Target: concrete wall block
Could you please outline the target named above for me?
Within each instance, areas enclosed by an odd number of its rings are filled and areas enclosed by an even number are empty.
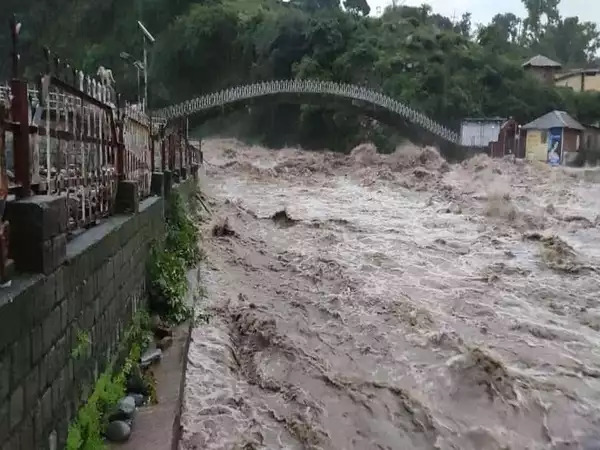
[[[94,245],[90,247],[87,251],[89,253],[91,262],[90,267],[91,272],[95,272],[100,267],[105,264],[108,259],[113,256],[118,249],[117,233],[113,231],[106,236],[105,239],[100,240]]]
[[[30,328],[33,324],[37,322],[38,317],[37,304],[37,298],[45,294],[41,289],[44,283],[44,279],[39,279],[39,280],[21,291],[14,299],[13,302],[18,303],[18,307],[21,315],[19,320],[22,331]]]
[[[22,420],[24,416],[24,390],[22,385],[19,385],[11,394],[10,398],[9,409],[10,429],[14,430],[16,427]]]
[[[30,336],[29,333],[25,333],[12,347],[11,368],[11,387],[13,388],[19,384],[30,370],[32,365],[32,357]]]
[[[39,271],[45,274],[49,274],[56,270],[59,266],[63,264],[66,258],[66,234],[62,233],[47,240],[42,242],[41,264],[40,262],[30,265],[31,269],[24,268],[23,270],[32,270]],[[16,268],[19,268],[18,263]]]
[[[79,317],[82,311],[82,306],[83,304],[82,297],[79,287],[68,296],[66,300],[67,308],[67,325],[70,325],[73,321]]]
[[[26,411],[32,411],[38,399],[38,396],[40,392],[40,370],[39,366],[34,366],[31,370],[25,379],[24,384],[25,392],[25,396],[24,403]]]
[[[163,182],[164,198],[169,198],[173,185],[173,175],[171,171],[165,170],[163,173]]]
[[[66,388],[65,383],[64,374],[61,370],[57,377],[54,381],[52,385],[52,406],[53,414],[56,414],[60,412],[62,407]]]
[[[60,326],[61,332],[64,332],[67,328],[69,322],[68,321],[68,304],[67,299],[64,299],[58,306],[60,309]]]
[[[32,351],[32,363],[33,365],[37,364],[43,355],[45,350],[43,338],[42,326],[41,324],[35,326],[31,331],[30,335]]]
[[[61,331],[60,327],[61,313],[60,307],[55,307],[50,313],[44,321],[42,325],[42,341],[43,347],[42,353],[46,353],[53,345],[58,339],[59,335]]]
[[[163,195],[163,184],[164,180],[163,173],[161,172],[153,172],[151,178],[151,193],[152,195],[161,196]]]
[[[10,365],[11,359],[11,354],[7,351],[3,352],[5,353],[0,353],[0,405],[1,405],[10,392],[10,385],[11,369]]]
[[[112,281],[114,277],[114,267],[112,258],[107,260],[106,260],[104,264],[99,267],[93,275],[95,279],[95,283],[97,287],[97,296],[101,297],[103,293],[106,288]]]
[[[1,402],[0,405],[0,442],[4,442],[9,435],[9,406],[8,402]]]
[[[42,388],[51,386],[56,378],[59,372],[66,363],[67,355],[67,345],[66,338],[63,336],[48,352],[43,359],[40,365],[40,383]]]
[[[4,304],[0,308],[0,353],[18,338],[22,331],[21,327],[22,311],[23,304],[20,302],[13,301]]]
[[[68,424],[65,419],[59,419],[59,420],[56,427],[57,433],[57,449],[61,449],[65,448],[67,438],[68,428]]]
[[[42,448],[43,424],[43,418],[42,413],[41,400],[38,400],[32,412],[33,422],[34,427],[33,431],[33,435],[36,446],[35,448]]]
[[[52,387],[48,387],[44,392],[41,398],[41,430],[43,434],[47,428],[47,424],[51,424],[53,416],[52,412]]]
[[[22,450],[35,448],[34,431],[34,421],[32,415],[27,415],[23,421],[20,427],[20,449]]]
[[[93,304],[89,304],[85,306],[84,310],[84,314],[83,329],[90,330],[91,328],[94,324],[95,317],[94,316],[95,309]]]
[[[21,450],[20,443],[20,434],[18,433],[13,433],[7,441],[3,443],[3,445],[2,450]]]
[[[82,282],[80,292],[82,299],[82,304],[84,308],[91,303],[94,299],[97,291],[96,280],[92,275]]]
[[[131,213],[136,214],[139,210],[139,191],[138,182],[127,180],[118,182],[115,206],[115,211],[118,213],[124,213],[128,214]]]
[[[67,219],[67,206],[65,197],[45,196],[33,196],[21,200],[7,203],[6,208],[6,218],[11,224],[11,243],[13,229],[14,227],[17,238],[25,237],[38,242],[45,241],[53,237],[66,231]]]
[[[79,255],[72,259],[68,259],[63,266],[56,271],[56,276],[60,278],[62,283],[62,288],[65,293],[70,293],[79,286],[83,278],[81,277],[83,260]]]
[[[115,295],[115,280],[111,278],[111,281],[107,283],[104,289],[100,295],[100,302],[101,314],[103,314],[110,303],[113,299]]]
[[[113,257],[113,279],[117,279],[119,275],[120,275],[122,271],[123,261],[123,254],[121,250],[118,250]]]
[[[58,273],[53,274],[45,277],[42,283],[34,289],[35,303],[34,318],[34,323],[38,324],[42,323],[52,309],[54,308],[58,301],[57,296],[58,291],[57,288]]]

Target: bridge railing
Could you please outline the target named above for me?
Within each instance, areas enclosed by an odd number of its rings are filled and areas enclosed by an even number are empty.
[[[329,81],[292,79],[294,80],[279,80],[257,83],[235,87],[209,94],[158,110],[157,115],[169,119],[184,117],[197,112],[252,98],[283,93],[300,94],[319,94],[330,95],[358,100],[378,106],[397,114],[445,140],[454,143],[458,143],[459,137],[457,133],[432,120],[425,115],[382,93],[359,86]]]

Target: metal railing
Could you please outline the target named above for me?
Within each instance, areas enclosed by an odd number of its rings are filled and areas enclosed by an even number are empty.
[[[137,105],[125,104],[120,106],[119,96],[114,90],[80,71],[72,69],[46,51],[47,69],[37,84],[29,84],[15,78],[10,84],[0,84],[0,191],[3,202],[10,193],[19,198],[42,194],[67,197],[68,219],[67,228],[69,232],[88,227],[114,212],[118,182],[124,180],[137,182],[141,199],[150,195],[152,172],[156,170],[169,170],[180,174],[199,158],[192,154],[196,150],[188,145],[185,128],[177,120],[168,126],[164,118],[147,116]]]
[[[209,94],[158,110],[155,115],[168,120],[185,117],[201,111],[223,106],[242,100],[283,93],[296,94],[317,94],[330,95],[363,101],[390,111],[419,126],[445,140],[455,144],[459,142],[459,134],[432,120],[425,115],[386,95],[361,86],[327,81],[309,80],[282,80],[257,83],[235,87]]]

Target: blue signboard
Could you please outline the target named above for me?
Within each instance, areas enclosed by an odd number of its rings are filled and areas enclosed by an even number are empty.
[[[562,155],[562,128],[553,128],[549,130],[548,137],[548,164],[555,166],[560,164]]]

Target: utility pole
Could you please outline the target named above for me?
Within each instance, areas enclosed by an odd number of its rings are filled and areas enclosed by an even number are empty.
[[[143,54],[144,76],[144,91],[143,110],[145,114],[147,112],[148,98],[148,80],[147,49],[147,40],[144,34],[143,41]]]
[[[143,54],[144,76],[144,89],[143,110],[146,114],[148,103],[148,65],[147,50],[148,44],[153,44],[155,41],[155,39],[149,31],[144,26],[141,21],[137,21],[138,25],[143,33]]]

